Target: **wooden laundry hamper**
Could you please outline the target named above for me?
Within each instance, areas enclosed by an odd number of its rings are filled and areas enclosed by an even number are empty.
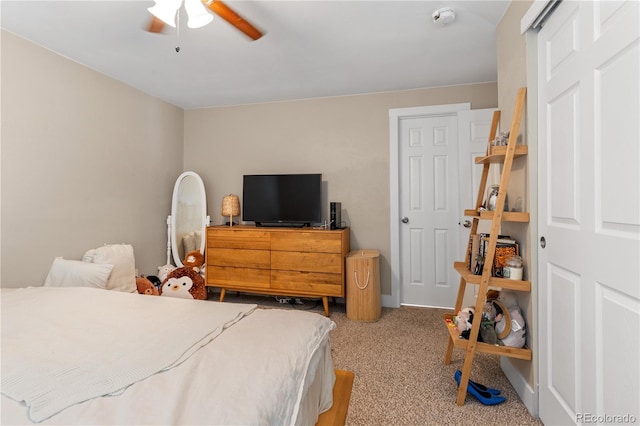
[[[380,254],[378,250],[368,249],[366,250],[356,250],[349,252],[346,258],[346,315],[349,320],[371,322],[376,321],[380,318],[381,312],[380,278],[379,273],[379,258]]]

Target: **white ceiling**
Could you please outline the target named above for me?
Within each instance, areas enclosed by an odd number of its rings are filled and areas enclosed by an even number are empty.
[[[109,1],[65,1],[1,0],[0,7],[2,28],[145,92],[185,109],[357,94],[492,81],[496,81],[496,27],[509,4],[508,0],[488,1],[346,1],[311,0],[303,1],[226,1],[234,10],[266,34],[260,39],[252,41],[220,18],[200,29],[190,29],[182,23],[178,39],[176,30],[167,26],[163,34],[154,34],[143,31],[151,16],[146,9],[155,3],[147,0]],[[444,26],[432,23],[431,13],[444,6],[454,8],[456,16],[454,23]],[[177,54],[175,48],[179,43],[181,50]]]

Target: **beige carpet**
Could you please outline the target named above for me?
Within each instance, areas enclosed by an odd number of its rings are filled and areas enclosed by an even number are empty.
[[[486,425],[500,424],[519,425],[541,425],[540,421],[532,417],[500,369],[498,356],[482,354],[476,355],[471,377],[475,381],[501,390],[507,401],[497,406],[485,406],[469,394],[463,407],[455,404],[457,386],[453,377],[455,369],[462,369],[464,359],[462,350],[454,350],[452,362],[449,366],[443,363],[448,333],[442,321],[443,310],[403,307],[397,309],[383,308],[381,320],[369,323],[351,321],[346,318],[345,306],[341,304],[330,304],[330,317],[338,325],[331,335],[332,352],[335,368],[354,372],[355,376],[346,425],[428,425],[461,424]],[[257,303],[263,307],[277,307],[287,309],[306,309],[322,314],[322,305],[313,301],[297,306],[278,304],[273,297],[248,296],[227,293],[226,302]]]

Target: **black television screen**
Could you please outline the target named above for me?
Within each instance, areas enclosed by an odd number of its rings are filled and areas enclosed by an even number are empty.
[[[321,174],[276,174],[272,175],[243,175],[243,200],[242,207],[243,221],[253,221],[259,226],[302,226],[320,222],[322,213],[321,208]]]

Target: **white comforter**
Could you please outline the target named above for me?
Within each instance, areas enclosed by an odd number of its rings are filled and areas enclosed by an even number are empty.
[[[254,310],[256,306],[134,295],[92,289],[30,288],[2,293],[2,422],[14,423],[27,408],[31,421],[53,423],[179,424],[295,424],[300,422],[299,411],[308,381],[321,370],[323,376],[333,372],[330,360],[314,365],[310,362],[334,325],[331,321],[316,314],[273,310]],[[330,407],[332,380],[321,391],[318,413]],[[221,332],[233,324],[228,333]]]

